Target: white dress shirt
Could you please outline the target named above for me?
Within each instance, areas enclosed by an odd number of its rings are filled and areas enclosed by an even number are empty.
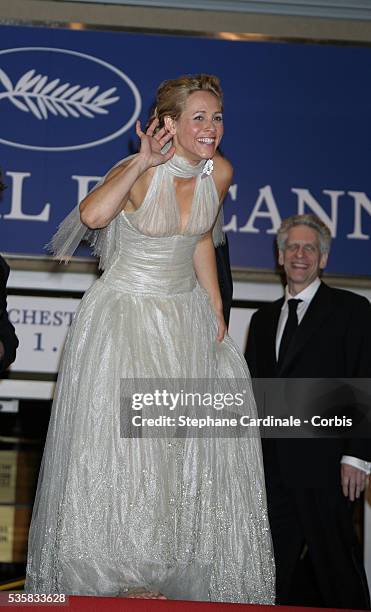
[[[313,282],[300,292],[293,297],[289,292],[287,285],[285,289],[285,299],[281,311],[278,323],[276,335],[276,358],[278,362],[279,349],[281,340],[288,316],[288,299],[298,299],[302,300],[297,307],[298,324],[300,325],[309,306],[321,283],[320,279],[317,277]],[[371,474],[371,462],[368,462],[353,456],[343,455],[341,462],[357,468],[363,471],[367,474]]]

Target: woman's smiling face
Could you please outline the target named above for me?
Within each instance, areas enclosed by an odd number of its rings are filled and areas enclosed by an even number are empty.
[[[168,128],[173,134],[173,143],[176,148],[176,154],[186,158],[190,161],[196,163],[202,159],[208,159],[213,157],[223,135],[223,120],[221,107],[219,99],[212,93],[208,91],[195,91],[188,97],[183,111],[178,119],[174,120],[168,117]]]

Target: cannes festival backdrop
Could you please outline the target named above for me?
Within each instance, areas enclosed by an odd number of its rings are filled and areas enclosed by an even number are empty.
[[[11,254],[40,255],[61,220],[114,163],[137,149],[135,120],[147,121],[157,86],[162,80],[184,74],[205,72],[219,75],[224,91],[225,135],[222,142],[222,151],[235,167],[234,179],[225,202],[225,229],[229,237],[232,265],[239,268],[275,269],[274,237],[282,218],[294,213],[315,212],[329,225],[334,239],[327,271],[344,275],[371,275],[371,174],[370,170],[371,96],[371,47],[242,41],[211,38],[10,26],[1,26],[0,31],[0,164],[7,187],[0,201],[0,251]]]

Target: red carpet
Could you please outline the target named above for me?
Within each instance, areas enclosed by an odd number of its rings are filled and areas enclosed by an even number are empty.
[[[34,604],[25,605],[12,603],[7,605],[4,595],[8,595],[8,593],[1,594],[0,607],[13,608],[17,610],[24,610],[30,612],[31,610],[40,611],[51,610],[63,612],[69,610],[79,612],[164,612],[260,612],[292,612],[296,611],[309,612],[317,612],[320,610],[328,612],[345,612],[331,608],[296,607],[280,606],[267,606],[236,604],[218,603],[208,603],[181,601],[140,600],[117,598],[83,597],[71,596],[67,605],[50,605],[46,604],[41,606]]]

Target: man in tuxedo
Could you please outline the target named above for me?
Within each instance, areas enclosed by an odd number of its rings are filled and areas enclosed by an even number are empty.
[[[9,267],[3,258],[0,255],[0,372],[6,369],[15,359],[18,340],[13,326],[8,319],[6,295],[6,285],[9,274]],[[5,188],[0,175],[0,193]]]
[[[329,607],[370,609],[370,599],[359,545],[354,533],[352,521],[352,502],[364,491],[371,464],[371,439],[331,437],[323,438],[281,438],[276,435],[272,439],[262,439],[269,515],[276,561],[277,579],[277,604],[301,605],[300,596],[293,597],[294,577],[300,559],[307,554],[315,577],[317,600],[310,603]],[[351,292],[329,287],[319,279],[320,272],[326,266],[331,240],[330,230],[314,215],[294,215],[283,222],[277,236],[279,263],[283,266],[287,280],[284,297],[259,309],[252,317],[247,344],[246,357],[252,376],[258,378],[305,379],[331,379],[371,377],[371,307],[368,300]],[[304,392],[297,397],[307,401]]]

